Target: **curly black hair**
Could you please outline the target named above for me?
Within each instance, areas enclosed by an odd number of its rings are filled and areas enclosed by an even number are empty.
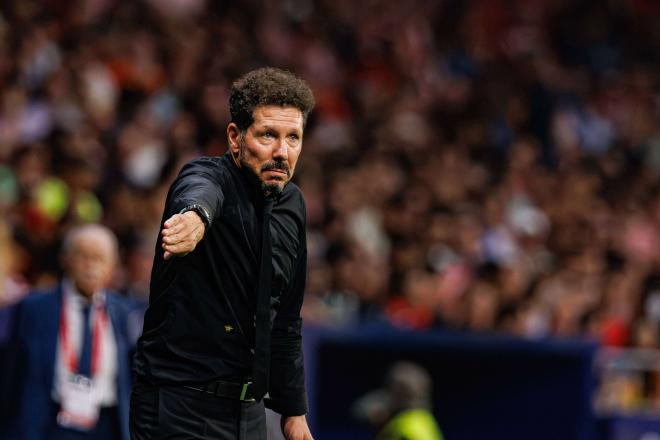
[[[315,101],[311,90],[305,81],[288,71],[276,68],[267,67],[251,71],[236,80],[232,85],[230,93],[229,104],[232,121],[238,126],[239,130],[243,132],[254,122],[253,115],[254,109],[261,105],[291,106],[297,108],[302,112],[304,124],[306,124],[307,118],[315,105]]]

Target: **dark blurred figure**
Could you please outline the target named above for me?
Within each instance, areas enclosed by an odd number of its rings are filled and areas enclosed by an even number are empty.
[[[128,439],[128,401],[131,383],[129,362],[135,339],[130,332],[131,315],[134,311],[130,301],[107,290],[117,261],[117,241],[111,231],[103,226],[92,224],[72,228],[64,238],[62,256],[65,275],[54,290],[29,295],[18,305],[15,334],[15,355],[13,366],[16,402],[15,426],[10,428],[10,438],[39,440],[48,439]]]
[[[431,411],[431,380],[427,371],[415,364],[407,362],[399,362],[391,367],[385,387],[370,392],[353,404],[353,414],[360,419],[366,420],[378,433],[376,439],[381,440],[442,440],[443,436]]]

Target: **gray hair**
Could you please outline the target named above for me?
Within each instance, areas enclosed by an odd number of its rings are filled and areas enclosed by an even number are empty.
[[[92,223],[88,224],[74,226],[68,230],[64,237],[61,250],[61,254],[64,256],[68,256],[72,251],[77,240],[83,237],[95,236],[104,237],[108,243],[111,251],[114,258],[117,259],[119,254],[119,248],[117,239],[114,233],[107,227],[99,224]]]

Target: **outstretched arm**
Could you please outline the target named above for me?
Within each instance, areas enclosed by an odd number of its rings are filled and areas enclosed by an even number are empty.
[[[166,206],[163,225],[161,232],[161,245],[164,251],[164,259],[168,260],[173,256],[183,256],[192,251],[203,237],[205,232],[205,228],[209,227],[220,210],[224,199],[216,171],[217,163],[203,157],[185,165],[170,189]]]

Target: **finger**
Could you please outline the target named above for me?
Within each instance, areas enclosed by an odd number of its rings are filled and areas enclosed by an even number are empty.
[[[163,235],[169,235],[181,233],[182,231],[186,229],[187,225],[186,225],[185,221],[179,221],[179,222],[169,227],[163,229],[162,232]]]
[[[182,242],[187,240],[196,241],[195,238],[199,232],[199,226],[195,225],[192,226],[185,223],[185,221],[181,221],[176,225],[167,229],[164,229],[162,233],[163,237],[172,237],[176,236],[177,240]]]
[[[173,252],[165,251],[164,254],[164,259],[167,260],[168,260],[174,257],[181,257],[185,256],[189,254],[189,252]]]
[[[178,235],[164,235],[162,239],[163,242],[169,245],[177,244],[177,243],[185,241]]]
[[[165,251],[168,251],[174,254],[187,253],[193,250],[193,246],[189,243],[179,243],[177,244],[169,245],[165,244],[163,247]]]
[[[182,248],[180,244],[175,244],[171,245],[163,244],[163,249],[168,252],[175,254],[179,253],[186,250]]]
[[[177,214],[175,214],[166,221],[165,221],[164,225],[163,225],[165,229],[168,229],[175,226],[176,225],[181,221],[181,215]]]
[[[177,244],[193,247],[195,242],[190,235],[183,236],[181,235],[176,235],[169,237],[164,237],[163,240],[165,242],[169,245],[179,245]]]

